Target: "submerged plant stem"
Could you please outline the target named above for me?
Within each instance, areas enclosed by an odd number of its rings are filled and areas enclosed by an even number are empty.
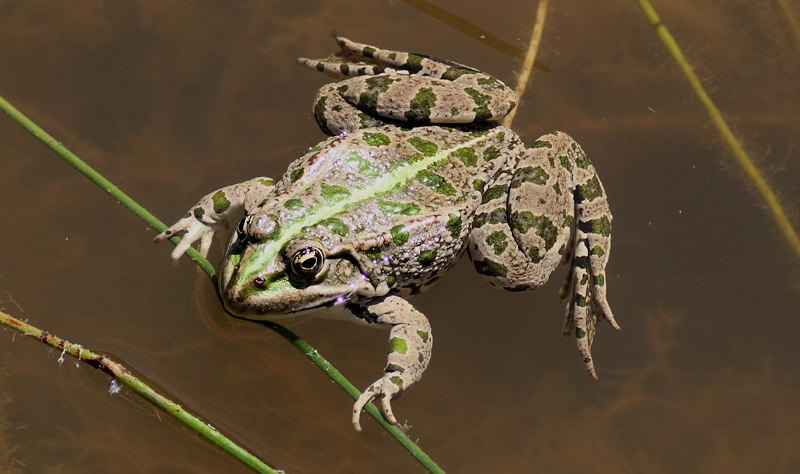
[[[536,19],[529,45],[524,61],[523,66],[518,77],[518,81],[515,90],[518,103],[516,107],[503,119],[503,126],[510,128],[512,124],[528,82],[532,68],[533,68],[541,39],[549,0],[540,0],[538,6]]]
[[[778,226],[795,253],[800,257],[800,240],[788,219],[777,197],[743,148],[706,92],[674,39],[648,0],[636,0],[640,7],[675,60],[695,93],[707,111],[737,163],[741,166],[747,176],[765,200]]]
[[[5,112],[22,127],[137,216],[160,233],[168,227],[61,144],[0,96],[0,110]],[[311,360],[349,395],[356,400],[361,393],[337,370],[312,347],[292,332],[276,323],[260,321],[251,321],[265,326],[279,334],[292,344]],[[376,407],[371,403],[366,405],[365,410],[421,464],[430,472],[436,474],[444,474],[443,470],[406,436],[400,429],[386,421]],[[194,249],[190,248],[187,253],[193,262],[207,274],[218,291],[214,267]],[[48,334],[6,315],[0,313],[3,317],[1,323],[31,337],[30,330],[41,334]],[[227,448],[218,444],[211,438],[195,429],[195,424],[185,422],[188,418],[179,418],[147,396],[137,391],[147,400],[169,413],[190,428],[232,454]],[[6,318],[10,318],[20,324],[29,327],[30,331],[20,329],[24,327],[17,324],[6,324]],[[181,239],[176,235],[169,239],[175,246]],[[150,392],[156,393],[136,378],[137,383]],[[79,348],[78,355],[83,349],[79,346],[58,340],[62,343]],[[265,465],[269,471],[257,471],[271,473],[276,472]],[[246,453],[241,447],[234,446]],[[40,338],[42,342],[49,343]]]
[[[62,351],[62,355],[67,354],[89,365],[106,373],[123,385],[136,393],[228,453],[233,457],[257,472],[268,474],[277,474],[277,472],[206,423],[187,412],[180,406],[160,394],[133,375],[121,365],[104,356],[85,349],[80,345],[71,343],[39,329],[0,311],[0,324],[20,332],[24,336],[34,339]],[[62,357],[58,362],[64,362]]]

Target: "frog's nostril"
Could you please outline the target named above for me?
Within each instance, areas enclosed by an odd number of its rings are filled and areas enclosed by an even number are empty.
[[[258,276],[254,278],[253,282],[256,287],[263,289],[265,285],[265,278],[261,276]]]

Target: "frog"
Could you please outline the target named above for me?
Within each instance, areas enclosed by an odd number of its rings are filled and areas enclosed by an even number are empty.
[[[541,287],[560,263],[567,267],[567,278],[558,295],[566,307],[563,336],[575,336],[579,354],[590,377],[597,378],[590,349],[599,319],[619,329],[607,299],[606,267],[610,252],[612,218],[604,186],[580,145],[562,131],[539,136],[529,148],[514,131],[498,123],[518,102],[515,92],[494,76],[452,61],[354,42],[333,32],[341,51],[323,59],[298,58],[299,63],[339,80],[318,89],[312,113],[327,139],[301,153],[279,180],[261,176],[216,190],[202,198],[184,217],[154,238],[158,242],[183,234],[171,255],[173,265],[196,242],[201,255],[207,255],[215,234],[226,229],[228,221],[238,222],[228,239],[218,273],[218,290],[226,311],[241,318],[272,321],[308,314],[389,329],[388,356],[382,376],[364,390],[353,405],[351,424],[360,431],[361,411],[374,400],[386,421],[398,425],[390,403],[419,382],[432,357],[433,335],[428,318],[407,300],[432,286],[467,252],[477,272],[495,286],[515,293]]]

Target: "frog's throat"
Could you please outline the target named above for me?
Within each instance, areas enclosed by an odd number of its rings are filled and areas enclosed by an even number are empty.
[[[354,189],[350,196],[346,199],[329,206],[324,206],[306,215],[282,230],[279,238],[263,246],[260,252],[249,261],[245,270],[236,277],[236,284],[241,285],[246,284],[277,258],[280,251],[286,243],[297,236],[304,227],[310,227],[324,220],[338,215],[354,204],[358,204],[373,198],[377,195],[390,191],[396,186],[415,176],[419,172],[436,163],[447,158],[454,152],[460,149],[471,147],[480,142],[492,138],[502,131],[503,127],[497,127],[481,135],[454,147],[442,150],[431,156],[426,156],[419,160],[399,168],[378,178],[370,185],[360,189]]]

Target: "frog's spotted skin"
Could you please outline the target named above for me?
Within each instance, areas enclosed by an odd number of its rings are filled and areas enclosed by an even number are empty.
[[[335,36],[344,51],[324,60],[298,60],[311,68],[350,79],[320,89],[313,111],[322,130],[335,136],[315,146],[291,164],[282,179],[257,178],[210,193],[190,210],[189,214],[156,238],[158,242],[182,231],[186,234],[171,256],[175,262],[195,240],[200,242],[200,253],[206,254],[213,235],[233,213],[245,212],[229,242],[219,273],[220,292],[229,311],[254,319],[275,319],[314,312],[390,328],[389,355],[384,375],[364,391],[354,406],[353,423],[358,430],[362,407],[376,398],[386,419],[395,424],[390,401],[419,381],[430,359],[433,337],[427,318],[401,297],[418,293],[437,280],[468,250],[478,272],[493,284],[512,291],[532,290],[543,284],[560,261],[572,268],[560,296],[568,301],[564,332],[576,335],[579,350],[590,375],[596,378],[590,351],[598,317],[618,328],[606,299],[605,267],[610,249],[611,216],[603,187],[581,147],[563,132],[542,136],[528,149],[513,131],[493,123],[514,107],[515,95],[499,80],[466,66],[411,53],[383,50]]]

